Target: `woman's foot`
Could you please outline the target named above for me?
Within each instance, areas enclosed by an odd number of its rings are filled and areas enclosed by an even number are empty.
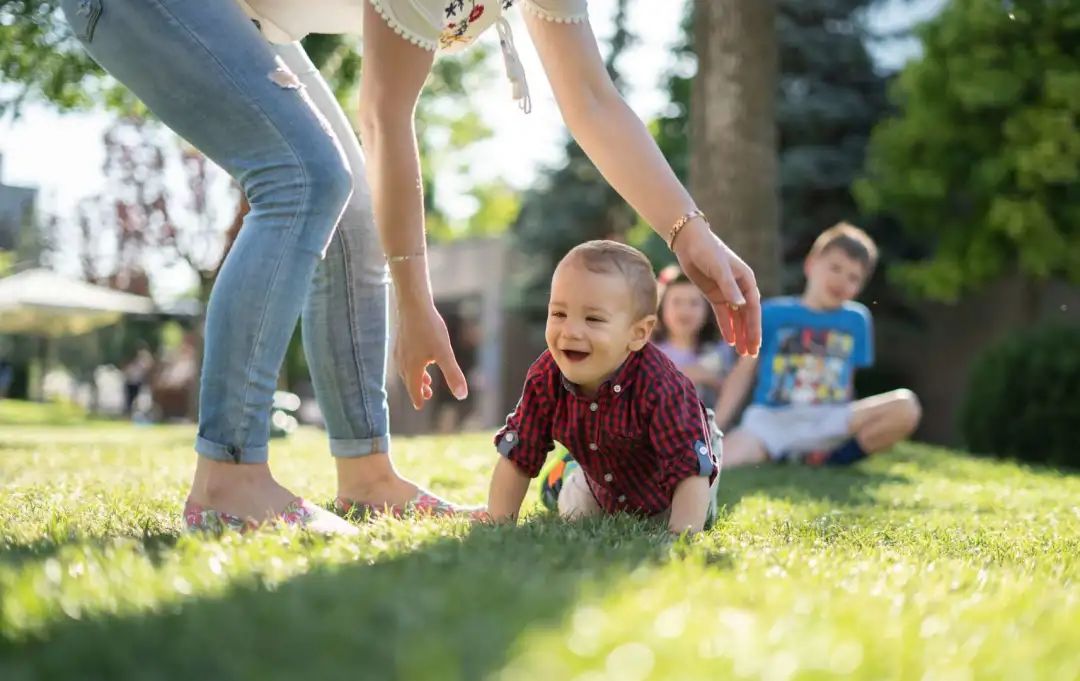
[[[197,462],[196,471],[184,513],[185,523],[191,529],[249,529],[268,522],[279,522],[289,525],[302,525],[318,532],[356,534],[355,528],[342,523],[336,516],[307,503],[279,484],[273,477],[267,464],[239,464],[220,462],[199,456]]]

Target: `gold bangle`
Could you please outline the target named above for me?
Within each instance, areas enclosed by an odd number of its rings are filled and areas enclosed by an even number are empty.
[[[695,209],[679,218],[670,229],[667,241],[668,246],[670,250],[674,251],[674,244],[677,237],[686,224],[691,220],[698,217],[705,219],[704,213],[699,209]]]
[[[389,263],[401,262],[413,259],[421,258],[426,256],[426,250],[411,254],[391,256],[387,255],[385,260]]]

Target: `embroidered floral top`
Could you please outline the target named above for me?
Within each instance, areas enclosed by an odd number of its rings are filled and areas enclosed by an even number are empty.
[[[486,30],[493,25],[497,27],[509,78],[514,86],[514,98],[522,101],[522,108],[527,111],[530,106],[524,72],[517,57],[510,28],[503,15],[516,4],[520,4],[528,11],[546,20],[564,23],[577,23],[587,20],[587,0],[365,0],[371,3],[394,31],[412,43],[426,50],[452,54],[470,45]],[[310,33],[361,33],[364,0],[237,0],[246,13],[257,21],[265,37],[274,43],[293,42]]]

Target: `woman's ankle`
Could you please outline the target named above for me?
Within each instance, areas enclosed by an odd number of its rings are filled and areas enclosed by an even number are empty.
[[[354,501],[377,504],[399,504],[411,500],[420,491],[416,485],[399,474],[394,467],[389,455],[385,453],[378,453],[367,456],[352,458],[338,457],[336,461],[338,476],[338,496]]]
[[[278,512],[296,497],[277,482],[266,463],[252,464],[238,464],[215,461],[199,456],[189,496],[192,501],[205,507],[228,512],[236,512],[242,510],[247,514],[257,513],[260,508],[269,512]]]

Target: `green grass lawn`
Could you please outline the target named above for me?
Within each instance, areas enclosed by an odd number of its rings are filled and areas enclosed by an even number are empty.
[[[190,427],[0,425],[0,679],[286,679],[527,680],[759,679],[1071,680],[1080,678],[1080,478],[915,445],[847,471],[785,467],[725,473],[720,489],[724,511],[714,530],[691,541],[670,542],[660,526],[621,517],[567,525],[534,510],[519,528],[469,528],[461,521],[379,521],[364,526],[361,538],[328,541],[282,530],[209,538],[182,534],[179,513],[192,460]],[[397,462],[408,475],[459,501],[482,501],[493,456],[488,435],[396,440]],[[332,465],[320,432],[306,429],[271,449],[280,478],[313,500],[326,501],[333,491]]]

